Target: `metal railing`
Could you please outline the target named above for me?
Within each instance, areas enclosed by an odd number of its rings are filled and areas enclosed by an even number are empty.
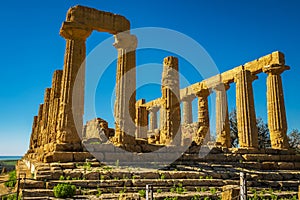
[[[0,181],[0,184],[3,184],[11,182],[16,181],[16,190],[15,192],[11,192],[4,194],[0,195],[0,200],[1,200],[8,196],[12,195],[16,195],[16,199],[18,200],[20,196],[20,191],[21,189],[20,184],[20,183],[23,179],[23,185],[25,185],[25,180],[27,179],[26,177],[26,173],[19,173],[18,176],[18,178],[4,181]]]

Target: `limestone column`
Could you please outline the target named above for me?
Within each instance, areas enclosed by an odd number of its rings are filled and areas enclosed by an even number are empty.
[[[193,137],[193,141],[198,145],[200,145],[204,143],[207,138],[210,139],[209,126],[209,114],[208,103],[208,99],[207,99],[210,93],[209,89],[201,89],[200,91],[196,93],[196,94],[198,98],[198,129],[196,133],[195,133]]]
[[[154,106],[148,109],[149,115],[149,122],[150,120],[149,127],[149,131],[152,133],[154,133],[155,129],[157,129],[158,128],[157,123],[158,123],[157,120],[157,113],[159,109],[159,107],[158,106]]]
[[[35,149],[37,146],[37,133],[36,131],[38,123],[38,116],[34,116],[33,124],[32,127],[32,131],[30,140],[30,144],[29,149]]]
[[[172,143],[177,145],[181,145],[181,132],[180,127],[181,123],[180,102],[179,86],[178,63],[178,58],[170,56],[165,58],[164,58],[162,78],[162,100],[161,111],[163,119],[163,123],[161,124],[160,141],[161,144],[168,144]],[[177,140],[174,139],[176,135]]]
[[[258,134],[256,124],[256,117],[254,103],[253,91],[252,87],[252,83],[256,78],[256,76],[253,76],[250,71],[244,69],[239,72],[235,75],[236,89],[236,110],[238,131],[239,143],[240,147],[253,148],[258,148]]]
[[[136,102],[136,127],[137,125],[136,132],[136,138],[142,138],[146,139],[147,137],[148,115],[147,108],[142,105],[146,102],[145,99],[141,99]]]
[[[120,33],[115,36],[115,41],[114,46],[118,51],[117,73],[116,76],[116,96],[114,112],[115,118],[116,127],[115,134],[115,142],[119,144],[132,143],[132,139],[135,133],[135,118],[136,113],[135,109],[136,93],[136,55],[137,39],[135,35],[131,35],[127,32]]]
[[[50,95],[49,111],[48,124],[48,131],[49,135],[48,139],[48,143],[52,143],[56,142],[56,135],[58,122],[59,104],[60,101],[59,100],[61,92],[62,77],[63,71],[61,70],[56,70],[53,75],[52,81],[52,85]]]
[[[229,123],[228,104],[226,91],[230,88],[228,84],[221,83],[215,87],[214,88],[216,95],[216,136],[217,134],[216,142],[223,147],[231,148],[230,127]]]
[[[288,149],[289,147],[287,135],[287,126],[286,115],[283,92],[281,75],[280,74],[284,71],[289,69],[289,66],[279,65],[272,65],[264,67],[263,71],[268,74],[267,79],[267,98],[268,120],[268,126],[270,131],[270,135],[272,148],[281,149]]]
[[[79,135],[81,133],[83,124],[84,104],[84,93],[85,71],[85,65],[86,47],[85,42],[87,37],[91,34],[91,30],[87,28],[82,25],[79,25],[74,22],[64,22],[62,27],[60,31],[60,35],[66,39],[66,47],[64,65],[62,79],[60,103],[59,114],[59,121],[57,137],[57,143],[63,143],[67,144],[66,147],[71,145],[73,149],[65,149],[68,150],[81,150],[81,141]],[[75,78],[78,85],[74,88]]]
[[[44,104],[42,114],[42,122],[41,126],[42,138],[42,145],[43,145],[47,144],[48,136],[47,125],[49,112],[49,108],[50,98],[51,88],[46,88],[44,96]]]
[[[192,111],[192,102],[195,97],[196,96],[190,95],[188,96],[186,96],[182,98],[183,110],[182,109],[183,115],[183,124],[191,124],[193,122]]]
[[[40,104],[39,107],[37,121],[36,131],[37,139],[37,147],[40,147],[42,144],[42,135],[41,131],[42,121],[43,105],[45,104]]]

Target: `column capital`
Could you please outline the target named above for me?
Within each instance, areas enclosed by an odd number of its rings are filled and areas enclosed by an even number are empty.
[[[263,67],[263,72],[268,74],[277,75],[281,74],[283,71],[291,69],[290,68],[290,67],[285,65],[279,64],[271,64],[273,65],[268,65]]]
[[[93,30],[83,25],[79,24],[75,22],[63,22],[62,26],[60,30],[60,35],[66,39],[71,39],[76,40],[74,39],[81,40],[85,40],[91,33],[92,31]]]
[[[196,95],[192,94],[191,95],[187,95],[182,97],[181,100],[182,101],[186,101],[190,102],[194,100],[196,97]]]
[[[160,108],[160,106],[151,106],[153,107],[149,107],[148,110],[150,112],[157,112]]]
[[[202,96],[200,97],[208,97],[210,94],[210,90],[208,89],[202,89],[196,92],[196,96],[198,97]]]
[[[226,91],[230,88],[230,84],[228,83],[221,83],[223,82],[220,83],[212,88],[215,90],[218,91]]]
[[[115,42],[114,41],[113,46],[117,49],[126,49],[130,51],[134,51],[137,47],[137,37],[134,35],[129,34],[131,33],[126,32],[122,32],[115,35],[114,34]]]
[[[235,84],[239,79],[239,78],[243,76],[243,73],[247,73],[251,81],[252,82],[257,79],[258,79],[258,76],[253,74],[248,70],[243,69],[241,70],[235,74],[234,79]]]

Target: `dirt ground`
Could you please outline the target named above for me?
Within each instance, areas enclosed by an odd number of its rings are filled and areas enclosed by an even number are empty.
[[[12,192],[3,184],[5,183],[0,183],[0,195],[6,194],[10,192]],[[5,181],[9,179],[9,175],[7,174],[3,175],[0,175],[0,182]]]

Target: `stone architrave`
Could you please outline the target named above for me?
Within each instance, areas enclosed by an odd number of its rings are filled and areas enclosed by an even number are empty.
[[[48,143],[47,141],[48,139],[48,132],[47,125],[49,112],[49,108],[50,98],[51,88],[46,88],[44,96],[44,104],[42,114],[42,122],[41,126],[42,140],[42,145],[44,145]]]
[[[192,101],[194,100],[195,96],[193,95],[188,95],[182,98],[183,110],[182,108],[183,116],[183,124],[191,124],[193,122],[192,111]]]
[[[180,127],[181,123],[180,104],[179,86],[178,63],[178,58],[170,56],[165,58],[163,64],[162,83],[162,103],[161,108],[162,118],[163,123],[161,123],[160,138],[160,144],[169,144],[173,143],[174,144],[181,145],[181,132]],[[176,141],[174,139],[176,135]]]
[[[154,133],[155,131],[156,128],[157,130],[158,126],[157,117],[157,113],[160,108],[159,106],[153,106],[148,109],[149,115],[149,132]]]
[[[58,122],[57,124],[59,111],[59,106],[61,90],[62,78],[63,71],[61,70],[56,70],[53,75],[52,82],[52,87],[50,95],[49,113],[48,122],[48,132],[49,136],[48,139],[48,143],[55,143],[56,141],[56,136],[57,128]]]
[[[229,123],[228,106],[227,96],[226,92],[229,88],[229,84],[220,83],[220,84],[215,87],[214,88],[216,95],[216,133],[217,137],[216,140],[217,144],[223,146],[221,147],[231,148],[230,127]]]
[[[82,25],[75,22],[64,22],[62,27],[60,31],[60,35],[66,39],[66,47],[64,65],[62,79],[61,92],[59,113],[59,117],[58,132],[56,137],[57,143],[66,144],[70,148],[65,150],[81,150],[81,140],[79,136],[81,133],[83,127],[84,101],[84,93],[85,71],[85,65],[86,47],[85,43],[86,39],[91,33],[92,30]],[[74,88],[75,78],[78,85]]]
[[[209,116],[208,103],[208,99],[207,99],[210,93],[209,89],[201,89],[201,90],[196,93],[196,94],[198,98],[198,129],[196,133],[194,134],[193,139],[193,143],[194,141],[197,145],[201,145],[210,137],[209,122]]]
[[[254,98],[253,94],[252,83],[256,78],[256,76],[252,75],[250,71],[243,69],[235,75],[236,91],[236,109],[238,132],[239,143],[240,147],[251,148],[258,148],[258,131],[256,125],[256,117],[254,103]]]
[[[136,108],[135,110],[136,94],[136,55],[137,40],[136,36],[129,34],[129,32],[123,32],[115,35],[115,41],[114,46],[118,51],[117,73],[116,76],[116,96],[114,112],[115,118],[116,127],[115,134],[115,143],[119,144],[133,143],[132,139],[135,134],[135,122]]]
[[[283,92],[281,75],[280,74],[284,71],[289,69],[289,67],[284,65],[271,65],[263,68],[263,71],[268,74],[266,84],[267,82],[267,98],[268,120],[268,125],[270,132],[270,136],[272,148],[281,149],[288,149],[289,147],[287,135],[287,126],[286,115]]]
[[[145,99],[141,99],[137,101],[136,102],[136,127],[137,125],[136,132],[136,138],[142,138],[146,139],[147,138],[148,114],[147,108],[145,106],[141,106],[146,102]]]

